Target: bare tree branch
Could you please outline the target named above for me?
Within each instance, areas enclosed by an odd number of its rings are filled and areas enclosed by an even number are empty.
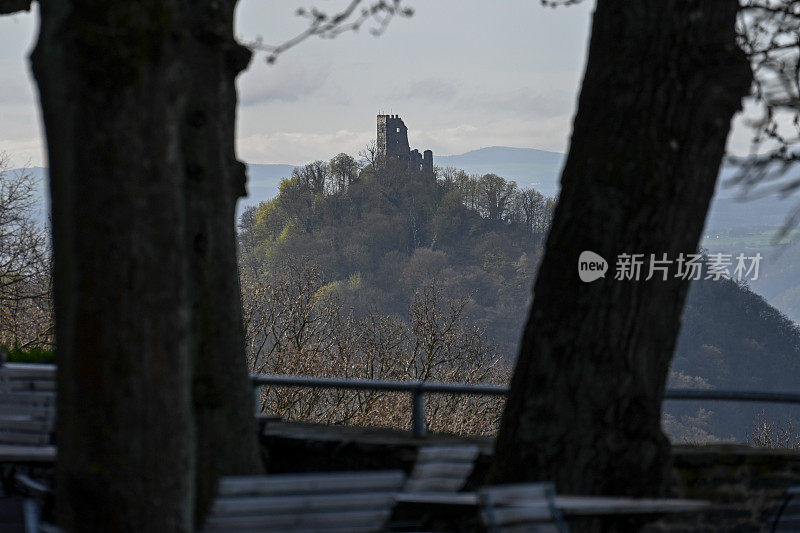
[[[727,161],[737,167],[737,172],[727,185],[739,186],[743,198],[756,198],[774,194],[786,197],[800,188],[800,177],[789,172],[800,159],[800,0],[745,0],[742,4],[738,25],[739,44],[751,60],[754,77],[751,96],[746,103],[745,123],[753,131],[750,152],[747,156],[729,156]],[[789,231],[794,224],[790,216],[783,232]]]
[[[741,199],[752,199],[776,194],[784,198],[800,189],[800,174],[792,171],[800,158],[800,0],[742,0],[737,29],[740,46],[750,59],[754,76],[751,95],[746,102],[745,123],[753,132],[749,154],[742,156],[728,155],[727,162],[736,168],[736,173],[725,185],[740,187]],[[781,240],[798,222],[799,205],[787,219],[781,232],[777,233],[776,240]],[[541,0],[543,5],[552,7],[576,4],[582,0]]]
[[[308,20],[308,26],[305,30],[291,38],[277,45],[266,45],[261,37],[245,45],[254,50],[268,52],[267,63],[271,64],[275,62],[280,54],[293,47],[310,37],[314,36],[331,39],[343,33],[350,31],[357,31],[366,23],[371,21],[373,25],[369,30],[372,35],[379,36],[384,32],[393,18],[397,16],[404,17],[411,17],[414,12],[412,8],[404,5],[402,0],[385,0],[375,1],[367,6],[359,8],[364,0],[350,0],[349,4],[338,13],[329,14],[314,7],[297,9],[296,15]]]

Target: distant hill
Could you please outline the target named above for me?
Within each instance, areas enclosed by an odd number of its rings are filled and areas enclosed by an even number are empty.
[[[254,205],[277,196],[280,183],[282,179],[290,177],[295,165],[281,164],[248,164],[248,196],[239,202],[239,208],[240,212],[246,206]]]
[[[313,182],[314,169],[305,169],[282,186],[279,196],[261,204],[240,224],[241,262],[261,272],[274,273],[283,268],[287,258],[309,258],[321,269],[327,281],[334,284],[343,302],[361,316],[374,309],[386,314],[405,314],[415,292],[435,280],[449,298],[469,298],[472,316],[503,348],[503,353],[510,358],[514,352],[524,316],[514,311],[525,307],[537,260],[554,204],[540,196],[528,215],[511,209],[512,201],[495,210],[491,209],[507,186],[506,181],[482,180],[446,183],[435,181],[421,174],[396,170],[375,173],[368,166],[347,188],[336,191]],[[492,189],[475,202],[470,192],[484,186]]]
[[[522,186],[533,187],[548,196],[556,196],[560,188],[560,174],[565,158],[564,154],[527,148],[514,148],[497,146],[478,149],[458,155],[442,156],[434,156],[434,164],[441,167],[450,166],[462,169],[470,173],[495,173]],[[738,227],[767,226],[778,227],[784,224],[788,213],[800,202],[800,197],[781,198],[773,195],[763,198],[743,201],[739,196],[738,189],[725,186],[728,180],[733,174],[734,170],[728,167],[722,170],[715,197],[708,215],[706,225],[707,231],[722,230]]]
[[[475,150],[458,155],[442,156],[434,156],[434,165],[441,167],[451,166],[464,170],[469,173],[485,174],[492,173],[499,175],[508,180],[516,181],[522,187],[533,187],[546,196],[554,196],[558,193],[560,172],[565,158],[564,154],[527,148],[516,148],[495,146]]]
[[[559,177],[565,154],[527,148],[517,148],[496,146],[474,150],[458,155],[434,156],[435,165],[441,167],[452,166],[470,173],[479,174],[493,173],[517,182],[521,187],[533,187],[545,195],[552,197],[557,194]],[[243,206],[256,205],[262,201],[269,200],[277,195],[281,179],[290,177],[295,165],[279,164],[248,164],[249,177],[248,186],[248,197],[240,202]]]
[[[434,155],[434,165],[441,167],[451,166],[476,174],[494,173],[506,179],[516,181],[521,187],[533,187],[546,196],[554,197],[558,194],[560,174],[566,155],[559,153],[534,149],[494,146],[479,149],[456,155]],[[773,196],[755,200],[741,201],[738,197],[738,190],[724,187],[724,183],[732,174],[732,169],[724,169],[718,187],[718,191],[707,219],[706,230],[710,232],[740,227],[766,226],[779,227],[784,223],[787,215],[800,201],[800,197],[784,199]],[[290,177],[295,164],[261,164],[249,163],[248,196],[240,201],[237,212],[241,213],[246,206],[252,206],[276,197],[281,179]],[[44,177],[47,169],[36,167],[31,170]]]
[[[733,281],[693,281],[682,318],[682,327],[673,359],[670,386],[706,389],[785,391],[800,392],[800,328],[760,296]],[[789,418],[800,422],[800,406],[786,406],[771,404],[749,404],[734,402],[683,402],[667,402],[667,410],[674,418],[669,425],[673,436],[679,440],[703,440],[711,435],[724,440],[729,439],[744,440],[751,429],[756,415],[764,409],[769,420],[784,421]]]

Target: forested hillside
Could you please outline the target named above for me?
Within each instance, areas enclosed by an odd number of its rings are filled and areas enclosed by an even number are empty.
[[[360,171],[352,158],[343,154],[328,163],[315,162],[295,170],[292,176],[281,184],[279,196],[243,213],[240,226],[242,269],[258,277],[279,271],[287,258],[307,258],[319,268],[345,307],[352,307],[358,317],[375,310],[389,314],[404,314],[416,290],[432,282],[445,296],[454,299],[469,298],[466,315],[502,345],[504,353],[512,354],[521,327],[530,286],[555,202],[532,189],[522,189],[496,175],[471,176],[453,169],[440,170],[435,181],[397,167],[374,172],[371,165]]]
[[[338,360],[373,368],[383,359],[417,361],[426,339],[447,337],[448,322],[470,340],[457,373],[443,371],[453,356],[454,338],[442,343],[439,373],[424,374],[433,378],[472,381],[506,379],[527,312],[530,292],[555,201],[493,174],[473,175],[452,168],[438,169],[434,180],[396,166],[376,171],[368,160],[363,169],[353,158],[342,153],[328,163],[318,161],[298,168],[282,182],[278,197],[245,211],[240,221],[240,247],[245,309],[252,318],[249,337],[263,354],[265,344],[275,353],[287,350],[286,331],[293,330],[294,350],[312,350],[317,362],[304,369],[293,365],[292,372],[343,372],[352,377],[418,378],[419,371],[344,372],[329,365],[323,352],[340,354]],[[698,281],[690,291],[669,385],[679,387],[796,390],[800,366],[800,329],[746,287],[729,281]],[[715,404],[705,405],[671,402],[664,425],[675,440],[745,439],[759,406]],[[289,372],[287,357],[272,358],[264,371]],[[342,330],[360,341],[343,348]],[[785,407],[769,411],[777,419],[793,414]],[[375,416],[342,414],[343,420],[372,420]],[[474,422],[469,428],[485,430],[491,426]],[[263,328],[265,317],[281,327]],[[379,346],[369,354],[357,345]],[[273,301],[269,310],[257,301]],[[463,371],[472,364],[478,372]]]
[[[800,391],[800,328],[761,297],[744,286],[729,280],[693,282],[683,314],[683,324],[672,365],[671,385],[677,387],[728,389],[737,390]],[[669,421],[674,435],[680,435],[679,440],[731,439],[744,440],[751,431],[756,414],[764,409],[769,420],[784,422],[789,419],[800,420],[800,409],[786,406],[716,402],[705,405],[693,402],[670,402],[667,410],[676,417]]]

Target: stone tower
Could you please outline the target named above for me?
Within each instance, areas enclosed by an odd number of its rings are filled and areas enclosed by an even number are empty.
[[[433,154],[431,150],[425,150],[423,154],[416,150],[410,150],[408,139],[408,130],[403,121],[398,115],[377,115],[377,146],[379,160],[386,161],[393,159],[400,161],[408,168],[422,173],[426,176],[433,178]]]

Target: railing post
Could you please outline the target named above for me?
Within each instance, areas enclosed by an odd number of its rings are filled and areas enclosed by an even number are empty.
[[[426,426],[425,403],[425,394],[420,384],[411,391],[412,397],[412,429],[414,437],[421,438],[426,436],[427,431]]]
[[[259,417],[261,414],[261,385],[256,384],[253,386],[254,402],[254,413],[255,417]]]

